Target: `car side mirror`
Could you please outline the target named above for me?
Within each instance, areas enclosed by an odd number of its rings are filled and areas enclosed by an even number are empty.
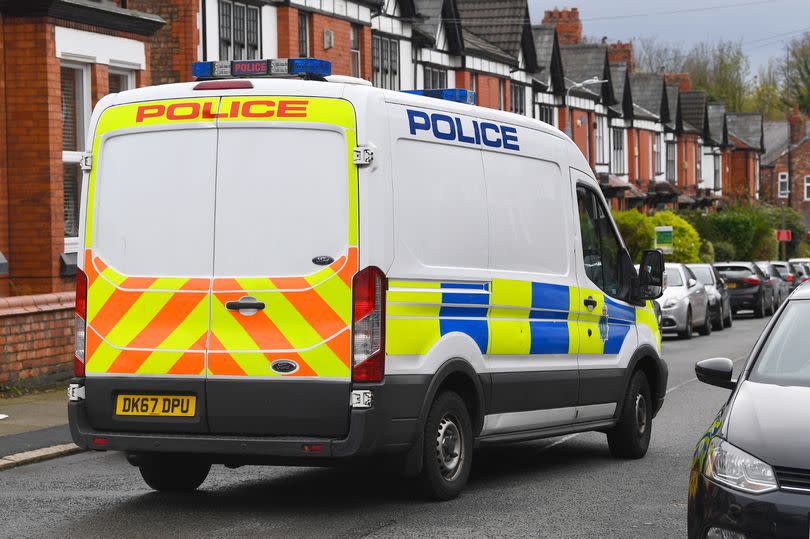
[[[651,300],[659,298],[663,294],[664,282],[664,257],[662,252],[658,250],[644,250],[642,254],[639,270],[638,283],[637,290],[635,295],[641,300]]]
[[[687,283],[689,288],[691,288],[697,285],[697,281],[693,278],[689,278]]]
[[[727,389],[736,389],[737,381],[732,379],[733,367],[733,363],[731,359],[720,357],[702,360],[696,363],[695,368],[695,372],[698,379],[702,382],[711,385]]]

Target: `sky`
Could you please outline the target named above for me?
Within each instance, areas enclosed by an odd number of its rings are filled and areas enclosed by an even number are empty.
[[[531,22],[539,24],[546,9],[578,7],[583,26],[583,35],[598,39],[607,36],[610,42],[627,41],[633,38],[652,37],[663,43],[681,45],[686,49],[699,42],[723,40],[742,41],[745,52],[749,55],[751,75],[756,74],[759,66],[766,65],[770,57],[784,56],[785,43],[806,31],[810,31],[810,0],[565,0],[570,3],[555,4],[546,0],[529,0]]]

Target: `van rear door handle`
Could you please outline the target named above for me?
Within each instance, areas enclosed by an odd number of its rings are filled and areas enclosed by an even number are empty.
[[[592,296],[588,296],[583,302],[586,307],[587,307],[589,311],[593,311],[596,307],[597,306],[597,302]]]
[[[259,301],[255,298],[248,296],[246,296],[237,301],[228,301],[225,305],[228,310],[234,310],[238,311],[247,310],[263,310],[266,306],[264,302]]]

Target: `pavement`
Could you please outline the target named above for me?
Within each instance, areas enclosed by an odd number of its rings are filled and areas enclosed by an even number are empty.
[[[86,452],[0,471],[0,537],[124,536],[233,537],[257,536],[302,537],[419,537],[518,536],[557,537],[685,537],[688,475],[695,444],[730,393],[695,381],[694,361],[722,355],[734,359],[738,370],[768,319],[738,319],[733,328],[687,341],[665,338],[664,357],[670,369],[667,401],[654,422],[651,446],[645,459],[629,461],[610,458],[604,434],[586,433],[483,450],[475,454],[469,487],[457,500],[441,503],[425,502],[410,483],[366,468],[330,469],[248,466],[233,470],[216,465],[199,491],[191,494],[160,494],[147,489],[136,468],[127,464],[122,453]]]

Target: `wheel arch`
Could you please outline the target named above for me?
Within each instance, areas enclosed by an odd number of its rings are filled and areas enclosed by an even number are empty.
[[[431,379],[422,404],[419,417],[420,424],[424,425],[433,402],[441,390],[448,389],[458,393],[467,404],[473,428],[473,433],[476,437],[481,430],[486,409],[486,392],[481,378],[470,363],[462,358],[451,358],[442,364]]]
[[[633,376],[639,370],[643,372],[647,378],[653,403],[653,414],[656,415],[663,402],[665,396],[668,377],[668,367],[654,347],[646,344],[640,346],[634,353],[628,364],[624,384],[624,390],[622,394],[622,400],[617,408],[616,417],[620,417],[622,412],[621,407],[624,401],[624,397],[627,393]]]

